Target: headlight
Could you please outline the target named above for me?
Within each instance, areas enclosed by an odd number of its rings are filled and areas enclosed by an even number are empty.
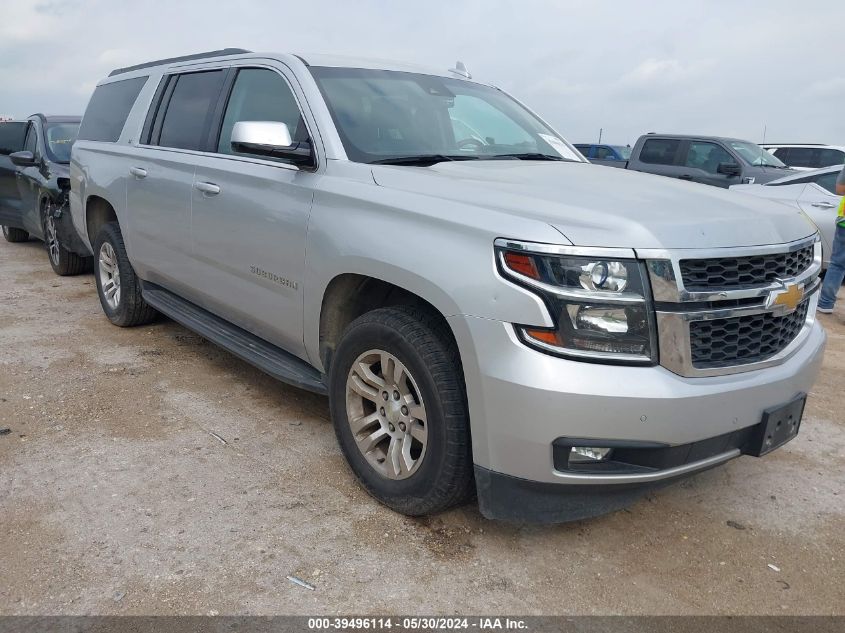
[[[585,360],[631,364],[655,364],[657,357],[654,317],[644,263],[633,258],[633,251],[624,250],[554,247],[501,240],[496,240],[497,265],[504,276],[540,295],[548,307],[556,326],[551,329],[517,325],[517,330],[525,343],[548,353]],[[570,255],[567,250],[578,253]]]

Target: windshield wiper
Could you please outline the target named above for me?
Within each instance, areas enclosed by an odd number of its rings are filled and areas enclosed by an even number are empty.
[[[520,153],[498,154],[489,158],[512,158],[522,160],[537,160],[554,161],[577,162],[560,156],[549,154],[536,152],[532,153]]]
[[[478,159],[478,156],[458,155],[429,154],[425,155],[420,155],[400,156],[371,161],[371,164],[395,165],[414,166],[429,166],[438,163],[451,161],[474,160]]]

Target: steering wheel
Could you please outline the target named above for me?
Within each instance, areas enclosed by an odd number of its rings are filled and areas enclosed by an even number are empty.
[[[482,151],[485,146],[483,142],[473,138],[468,138],[462,140],[457,143],[457,147],[462,150],[467,149],[473,149],[478,152]]]

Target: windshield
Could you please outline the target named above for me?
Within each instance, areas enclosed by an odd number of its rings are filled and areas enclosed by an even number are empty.
[[[629,160],[631,156],[632,152],[632,148],[629,146],[611,146],[622,158],[624,160]]]
[[[80,123],[76,122],[74,123],[62,123],[48,124],[46,131],[46,144],[48,156],[53,162],[62,163],[70,163],[71,147],[76,139]]]
[[[441,160],[491,159],[495,158],[564,159],[582,162],[579,155],[562,139],[514,100],[499,90],[467,81],[413,73],[350,68],[310,67],[311,71],[328,106],[348,157],[353,161],[368,163],[388,163],[395,159],[406,159],[428,156]]]
[[[741,141],[729,141],[729,145],[749,164],[755,166],[767,166],[779,168],[786,168],[786,165],[768,151],[753,143]]]

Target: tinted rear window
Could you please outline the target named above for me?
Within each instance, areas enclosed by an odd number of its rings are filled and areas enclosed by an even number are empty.
[[[0,122],[0,155],[6,155],[23,150],[27,128],[27,122]]]
[[[644,144],[640,154],[640,160],[645,163],[651,164],[668,165],[673,165],[681,141],[678,139],[647,139]]]
[[[224,75],[223,70],[186,74],[179,76],[162,121],[158,144],[159,146],[184,149],[199,150],[203,148],[206,142],[214,107],[219,99]]]
[[[116,142],[119,138],[130,111],[148,77],[139,77],[97,86],[85,112],[78,136],[80,140]]]

